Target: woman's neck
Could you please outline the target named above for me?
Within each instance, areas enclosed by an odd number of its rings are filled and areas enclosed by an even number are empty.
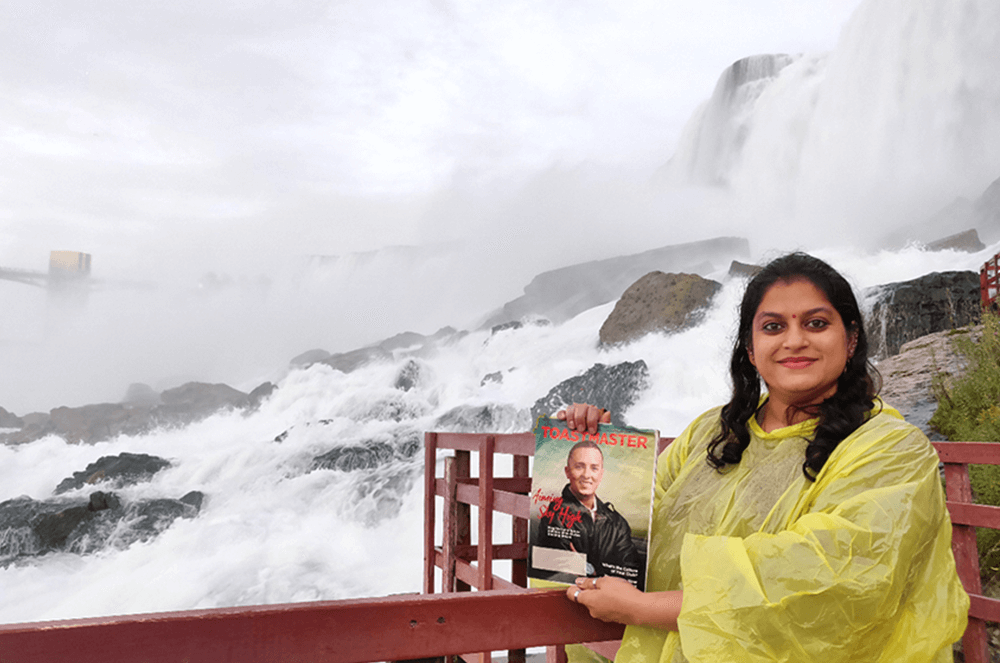
[[[763,431],[769,432],[789,426],[794,425],[818,416],[818,403],[807,405],[797,405],[793,403],[782,403],[769,396],[757,414],[757,421]]]

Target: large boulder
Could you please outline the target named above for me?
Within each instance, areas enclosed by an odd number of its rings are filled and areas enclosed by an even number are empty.
[[[12,428],[19,429],[24,426],[24,420],[3,408],[0,406],[0,428]]]
[[[607,409],[611,414],[613,424],[617,426],[628,425],[624,415],[635,402],[648,385],[648,367],[642,359],[634,362],[625,362],[612,366],[597,363],[581,375],[567,379],[552,388],[546,396],[536,401],[530,413],[534,422],[540,416],[549,416],[575,402],[580,403],[586,402]]]
[[[525,287],[523,296],[508,303],[499,311],[488,318],[482,327],[490,328],[503,323],[532,316],[541,316],[557,324],[565,321],[584,311],[620,298],[627,288],[644,274],[655,271],[708,273],[728,264],[733,258],[750,256],[749,243],[745,238],[722,237],[703,241],[664,247],[637,254],[588,262],[549,271],[538,275]]]
[[[204,494],[193,491],[178,499],[160,498],[125,502],[117,494],[97,491],[91,494],[87,499],[38,501],[25,496],[0,503],[0,566],[4,566],[20,558],[37,556],[52,552],[91,553],[110,545],[123,548],[137,541],[147,541],[167,528],[177,517],[190,518],[198,514],[204,499]]]
[[[970,229],[931,242],[926,246],[927,250],[932,251],[952,250],[972,253],[980,251],[986,248],[975,229]]]
[[[718,283],[693,274],[671,274],[655,271],[642,277],[628,288],[602,326],[599,333],[600,342],[605,345],[631,342],[651,332],[675,332],[695,325],[701,320],[713,297],[723,287]]]
[[[214,413],[226,409],[246,409],[251,403],[247,394],[225,384],[212,384],[196,382],[189,382],[179,387],[163,391],[160,395],[162,405],[155,410],[159,418],[182,423],[187,423],[205,418]]]
[[[880,358],[895,355],[904,343],[934,332],[949,330],[980,322],[981,308],[979,275],[974,272],[936,272],[908,281],[877,286],[866,292],[866,300],[871,304],[871,314],[867,322],[873,358]]]
[[[137,454],[124,452],[115,456],[105,456],[90,464],[82,471],[73,473],[73,477],[65,478],[56,488],[54,493],[59,494],[85,486],[107,481],[118,487],[146,481],[158,472],[171,466],[168,460],[146,454]]]
[[[46,414],[37,413],[23,417],[24,425],[17,431],[0,434],[0,444],[23,444],[32,442],[50,434],[57,435],[72,443],[95,443],[123,435],[141,435],[161,426],[183,426],[203,419],[221,410],[247,410],[264,399],[269,391],[266,383],[256,390],[254,398],[225,384],[210,384],[191,382],[158,395],[154,404],[148,393],[137,402],[91,404],[79,407],[58,407]]]
[[[359,349],[343,353],[334,354],[318,363],[323,363],[328,365],[335,369],[345,373],[349,373],[367,364],[377,361],[391,361],[393,356],[390,352],[378,346],[373,346]]]
[[[435,421],[434,430],[441,431],[471,433],[512,432],[525,430],[531,428],[532,423],[526,411],[507,404],[491,404],[481,405],[464,405],[458,406],[446,412]]]
[[[966,365],[965,357],[955,350],[953,340],[960,336],[979,333],[977,327],[933,333],[904,343],[897,354],[879,361],[877,367],[883,382],[881,393],[883,400],[900,411],[908,422],[920,427],[931,440],[943,440],[944,436],[930,427],[929,422],[938,407],[933,390],[933,382],[942,375],[957,376],[963,375]]]

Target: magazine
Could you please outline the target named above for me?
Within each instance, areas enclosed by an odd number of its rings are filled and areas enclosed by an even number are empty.
[[[654,469],[659,435],[657,431],[601,424],[596,435],[571,431],[564,421],[542,416],[538,418],[534,431],[536,440],[531,496],[528,576],[533,579],[558,583],[570,583],[580,576],[613,576],[622,578],[644,590],[653,492]]]

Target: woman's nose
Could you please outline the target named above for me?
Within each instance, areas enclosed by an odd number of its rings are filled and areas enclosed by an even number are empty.
[[[808,343],[807,337],[802,328],[798,325],[790,325],[787,329],[785,336],[785,347],[800,347]]]

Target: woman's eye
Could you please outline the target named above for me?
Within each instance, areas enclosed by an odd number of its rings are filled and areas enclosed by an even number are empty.
[[[779,323],[775,322],[767,322],[760,328],[765,332],[769,332],[771,333],[780,331],[782,327]]]
[[[821,319],[811,319],[805,323],[805,327],[812,329],[821,329],[827,327],[829,323],[825,320]]]

